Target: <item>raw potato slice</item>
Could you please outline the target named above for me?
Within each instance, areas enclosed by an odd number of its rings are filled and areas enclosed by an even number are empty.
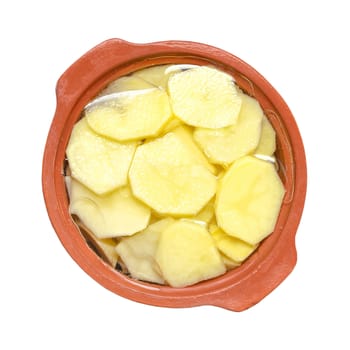
[[[212,199],[198,214],[190,218],[193,219],[191,220],[203,222],[207,224],[209,224],[212,220],[214,216],[214,199]]]
[[[174,221],[172,218],[165,218],[150,225],[144,230],[130,237],[122,238],[116,249],[117,252],[120,256],[132,277],[141,280],[160,284],[164,284],[164,280],[160,273],[158,264],[155,260],[155,255],[158,243],[159,237],[166,227]]]
[[[105,96],[107,98],[98,103],[93,103],[87,107],[85,113],[89,126],[97,133],[111,138],[120,141],[140,139],[151,136],[156,136],[172,115],[168,97],[166,92],[157,88],[138,90],[121,92]]]
[[[130,184],[134,195],[153,209],[160,215],[181,216],[187,216],[196,215],[209,201],[214,196],[216,189],[216,178],[207,167],[203,165],[203,161],[193,149],[175,132],[171,132],[162,137],[139,146],[136,151],[134,157],[129,173]]]
[[[183,121],[175,117],[172,117],[164,126],[162,130],[162,134],[165,134],[171,131],[172,131],[178,127],[182,125],[183,125]]]
[[[262,122],[261,137],[258,145],[254,152],[256,154],[269,156],[273,156],[274,153],[276,149],[276,134],[274,129],[268,119],[264,116]]]
[[[124,187],[117,190],[106,195],[102,196],[97,195],[74,179],[70,179],[69,184],[69,189],[70,203],[69,210],[71,214],[75,214],[90,231],[98,238],[108,238],[120,236],[128,236],[142,230],[147,227],[151,213],[150,209],[134,197],[128,187]]]
[[[170,65],[165,71],[165,74],[169,74],[168,75],[180,72],[199,67],[198,65],[188,64],[172,64],[174,65]]]
[[[116,246],[117,244],[115,240],[111,238],[102,239],[96,238],[95,241],[95,248],[97,244],[100,249],[100,255],[102,252],[102,258],[106,260],[114,269],[119,259],[118,253],[116,251]]]
[[[156,86],[161,88],[167,91],[168,81],[170,76],[175,73],[194,67],[196,67],[192,65],[178,64],[169,64],[165,65],[158,65],[150,67],[145,68],[137,71],[133,73],[133,76],[141,78],[145,81]]]
[[[236,262],[223,254],[221,254],[222,259],[227,269],[228,270],[232,270],[232,269],[237,267],[240,266],[240,263]]]
[[[211,129],[197,128],[194,132],[193,136],[195,141],[199,144],[201,148],[211,162],[215,164],[227,165],[231,163],[235,160],[252,152],[258,145],[260,138],[263,115],[263,111],[256,99],[242,93],[240,93],[242,100],[242,104],[238,119],[236,124],[227,128],[215,129]]]
[[[76,222],[89,245],[93,247],[93,248],[102,259],[108,263],[114,268],[115,268],[119,258],[116,248],[117,243],[114,239],[110,238],[100,239],[79,220],[79,218],[76,218]],[[69,178],[67,182],[70,183],[71,179]]]
[[[217,170],[215,166],[210,163],[198,146],[194,141],[192,133],[189,127],[183,125],[174,129],[173,132],[180,141],[183,146],[183,151],[187,151],[187,155],[183,154],[183,158],[192,158],[192,161],[204,166],[214,174],[216,174]]]
[[[227,234],[218,227],[210,232],[215,242],[216,247],[218,248],[220,252],[230,259],[234,261],[239,264],[241,263],[254,252],[258,245],[252,245],[239,239],[234,237]]]
[[[72,131],[71,136],[66,151],[67,156],[72,176],[97,194],[103,194],[111,191],[119,187],[126,185],[128,172],[136,147],[136,142],[129,142],[119,143],[96,134],[88,125],[85,118],[83,118],[76,123]]]
[[[272,163],[250,156],[246,156],[234,162],[220,181],[218,187],[216,198],[216,206],[215,210],[218,226],[228,234],[238,238],[253,245],[258,243],[271,233],[273,232],[279,213],[285,191],[282,183]]]
[[[145,81],[153,85],[161,88],[165,90],[166,90],[168,80],[169,76],[165,73],[166,71],[171,65],[155,65],[157,66],[148,67],[137,71],[133,73],[133,76],[140,78],[141,78]]]
[[[125,91],[138,90],[145,89],[154,88],[155,86],[136,76],[124,76],[122,77],[117,79],[112,82],[101,92],[100,96]]]
[[[184,220],[178,220],[171,224],[162,232],[156,253],[156,258],[163,276],[170,286],[175,287],[183,287],[194,284],[200,281],[216,277],[227,271],[219,253],[216,248],[212,238],[204,226]]]
[[[203,66],[187,70],[173,75],[169,78],[168,85],[168,90],[174,114],[186,123],[193,126],[208,128],[220,128],[232,125],[236,123],[241,106],[241,98],[231,76],[216,69]]]

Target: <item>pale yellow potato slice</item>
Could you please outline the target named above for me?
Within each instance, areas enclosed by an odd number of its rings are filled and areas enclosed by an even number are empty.
[[[183,158],[187,158],[192,159],[193,162],[200,164],[204,166],[214,174],[218,173],[217,172],[217,168],[211,164],[198,146],[194,141],[193,137],[193,133],[189,127],[185,125],[182,125],[172,130],[183,146],[186,149],[187,155],[183,154]]]
[[[219,182],[216,198],[215,210],[218,226],[228,234],[254,245],[258,243],[271,233],[273,232],[280,210],[285,191],[284,187],[277,173],[273,163],[250,156],[246,156],[241,158],[233,163]]]
[[[242,104],[238,119],[236,124],[229,127],[217,129],[212,129],[196,128],[193,134],[194,139],[199,145],[210,161],[215,164],[227,165],[232,163],[235,160],[252,152],[256,148],[259,143],[263,117],[263,111],[256,99],[242,93],[240,93],[242,100]]]
[[[256,154],[260,155],[273,156],[273,155],[276,150],[276,133],[273,127],[267,118],[264,115],[262,122],[261,136],[257,147],[254,152]]]
[[[204,66],[201,66],[178,73],[174,74],[169,78],[168,85],[168,91],[175,116],[182,120],[187,124],[198,127],[209,128],[221,128],[236,124],[241,106],[241,98],[231,76],[216,69]]]
[[[166,64],[164,65],[158,65],[145,68],[134,72],[133,76],[141,78],[145,81],[149,83],[159,87],[167,91],[168,82],[169,78],[172,74],[191,68],[196,66],[192,65],[182,64]]]
[[[117,241],[112,238],[106,238],[102,239],[97,237],[87,226],[83,224],[79,218],[75,217],[74,219],[81,231],[81,232],[90,246],[94,249],[101,258],[108,263],[115,269],[117,263],[119,259],[119,256],[116,250]],[[70,176],[67,180],[68,187],[69,186],[71,181]]]
[[[126,185],[127,181],[128,172],[136,147],[136,142],[127,142],[121,143],[108,139],[97,134],[88,126],[85,118],[80,119],[73,128],[66,151],[67,156],[72,176],[97,194],[103,194],[114,190],[119,187]]]
[[[239,264],[248,258],[255,250],[258,246],[258,244],[252,245],[237,238],[226,234],[223,230],[218,227],[210,232],[213,238],[216,246],[220,252],[230,259],[234,261]]]
[[[203,222],[207,224],[209,224],[212,220],[214,218],[215,212],[214,206],[215,200],[213,199],[208,202],[208,203],[197,215],[190,217],[192,220],[197,221]]]
[[[216,178],[208,168],[203,164],[204,161],[177,132],[171,132],[161,137],[139,146],[136,151],[134,157],[129,173],[129,177],[131,188],[135,196],[161,215],[180,216],[185,216],[196,215],[209,201],[214,196],[216,189]]]
[[[156,259],[164,278],[169,285],[173,287],[183,287],[218,276],[226,272],[226,268],[210,234],[204,226],[185,220],[178,220],[168,226],[162,233],[160,237],[156,253]]]
[[[115,268],[119,258],[118,252],[117,254],[116,250],[116,246],[117,244],[115,240],[111,238],[107,238],[103,239],[96,238],[95,240],[95,244],[97,244],[100,248],[103,253],[104,256],[108,263],[114,268]]]
[[[165,134],[171,131],[172,131],[182,125],[184,125],[183,121],[175,117],[173,117],[169,119],[169,120],[164,126],[162,130],[162,134]]]
[[[160,272],[159,266],[155,259],[155,255],[158,243],[159,237],[166,227],[175,220],[171,218],[165,218],[150,225],[144,230],[132,236],[122,238],[116,247],[116,251],[120,256],[132,277],[139,280],[161,284],[164,284],[164,280]]]
[[[159,134],[162,128],[171,117],[172,113],[167,93],[161,89],[155,88],[142,90],[126,91],[108,95],[103,97],[99,101],[95,101],[86,107],[85,113],[89,126],[97,133],[119,141],[123,141],[141,139],[152,136],[153,137]]]
[[[163,89],[166,90],[167,84],[169,77],[166,73],[167,68],[168,68],[172,65],[157,65],[155,66],[147,67],[137,71],[133,72],[133,76],[140,78],[147,82]]]
[[[147,206],[134,197],[128,187],[123,187],[107,194],[102,196],[97,195],[79,182],[71,178],[70,180],[67,176],[67,184],[70,202],[69,207],[69,212],[77,216],[86,227],[97,237],[101,239],[122,236],[129,236],[146,228],[149,222],[151,211]]]
[[[137,90],[154,88],[155,86],[136,76],[124,76],[117,79],[113,81],[104,89],[101,91],[100,96],[119,92]]]
[[[241,265],[241,264],[233,260],[226,256],[222,253],[221,252],[221,257],[228,271],[233,269]]]

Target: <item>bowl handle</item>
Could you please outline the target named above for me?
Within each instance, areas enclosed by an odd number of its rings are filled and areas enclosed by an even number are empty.
[[[291,272],[295,266],[297,261],[297,256],[294,239],[292,236],[290,240],[280,240],[273,251],[257,266],[244,278],[226,287],[213,296],[210,304],[216,306],[224,308],[233,311],[242,311],[247,309],[258,303],[273,291]]]
[[[116,67],[137,57],[143,46],[139,44],[135,44],[119,39],[109,39],[99,44],[87,52],[71,65],[62,75],[59,79],[56,86],[56,92],[57,100],[62,104],[68,106],[73,102],[97,79]]]

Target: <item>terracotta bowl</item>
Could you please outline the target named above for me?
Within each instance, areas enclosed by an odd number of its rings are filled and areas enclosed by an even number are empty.
[[[103,286],[116,294],[135,301],[147,304],[166,307],[191,307],[201,305],[213,305],[236,311],[247,309],[260,301],[279,285],[292,271],[296,263],[295,235],[302,215],[306,192],[307,176],[305,155],[302,140],[296,123],[290,110],[278,92],[255,69],[235,56],[220,49],[200,43],[181,41],[168,41],[145,44],[136,44],[117,39],[112,39],[101,43],[85,54],[68,68],[59,79],[56,90],[57,98],[57,107],[48,136],[43,160],[42,181],[43,192],[48,214],[54,228],[65,249],[86,273]],[[203,65],[212,65],[232,75],[243,90],[258,100],[277,133],[277,154],[279,165],[279,172],[286,189],[286,193],[275,230],[241,266],[219,277],[184,288],[175,288],[136,281],[122,274],[103,261],[89,246],[68,212],[68,200],[64,180],[65,151],[73,126],[78,119],[85,105],[94,97],[110,82],[119,77],[145,67],[168,63],[185,63]]]

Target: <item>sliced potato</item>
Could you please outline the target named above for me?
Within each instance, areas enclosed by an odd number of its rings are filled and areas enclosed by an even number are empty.
[[[136,147],[136,142],[127,142],[121,143],[108,139],[97,134],[88,126],[85,118],[82,119],[76,123],[72,131],[66,151],[70,169],[72,176],[97,194],[103,194],[114,190],[119,187],[126,185],[127,181],[128,172]]]
[[[170,286],[177,287],[183,287],[194,284],[200,281],[209,279],[223,274],[226,270],[225,266],[211,236],[204,226],[191,222],[183,220],[178,220],[168,226],[162,233],[160,237],[156,254],[156,258],[163,276]]]
[[[196,221],[200,221],[205,223],[208,224],[211,222],[215,214],[214,211],[215,210],[214,207],[215,200],[213,199],[208,202],[208,203],[198,214],[190,218]]]
[[[252,245],[237,238],[227,234],[222,230],[218,227],[210,232],[214,240],[216,246],[222,254],[239,264],[241,263],[254,252],[258,245]]]
[[[216,69],[203,66],[184,71],[173,75],[169,78],[168,85],[168,90],[174,114],[186,123],[193,126],[208,128],[220,128],[232,125],[236,123],[241,106],[241,98],[231,76]]]
[[[81,222],[79,218],[75,218],[75,220],[87,242],[97,253],[102,259],[108,263],[115,269],[117,263],[119,259],[119,256],[116,250],[117,243],[115,239],[109,238],[102,239],[97,237],[88,227]]]
[[[194,65],[184,64],[165,64],[163,65],[158,65],[144,68],[133,73],[133,76],[141,78],[145,81],[149,83],[159,87],[167,91],[168,81],[172,74],[177,73],[181,71],[195,67]]]
[[[271,233],[273,232],[280,210],[285,191],[282,183],[272,163],[250,156],[246,156],[234,162],[223,177],[219,182],[216,198],[215,210],[218,226],[228,234],[254,245],[258,243]]]
[[[169,225],[174,221],[172,218],[165,218],[150,225],[144,230],[132,236],[122,238],[116,249],[117,252],[120,256],[132,277],[140,280],[162,284],[164,284],[164,280],[160,273],[159,267],[155,259],[155,255],[160,235],[165,229]]]
[[[124,187],[102,196],[97,195],[79,182],[73,179],[68,180],[70,201],[69,210],[71,214],[75,214],[89,230],[95,234],[95,236],[101,239],[122,236],[128,236],[142,230],[147,227],[151,213],[150,209],[134,197],[128,187]]]
[[[227,165],[232,163],[235,160],[252,152],[258,145],[260,138],[263,115],[263,111],[256,99],[242,93],[240,93],[242,100],[242,104],[236,125],[219,129],[210,129],[198,128],[195,130],[193,135],[194,139],[199,145],[210,161],[215,164]]]
[[[180,126],[181,126],[185,123],[179,119],[175,117],[173,117],[169,119],[169,120],[164,126],[162,130],[162,134],[165,134],[169,132],[174,130]]]
[[[130,184],[134,195],[161,215],[185,216],[196,215],[209,201],[214,196],[216,189],[216,178],[203,164],[204,160],[174,131],[138,147],[133,160],[129,173]]]
[[[133,76],[140,78],[147,82],[163,89],[164,90],[166,90],[169,77],[169,76],[166,72],[167,69],[173,65],[168,64],[170,65],[158,65],[144,68],[134,72]]]
[[[261,136],[257,147],[254,152],[256,154],[260,155],[273,156],[274,153],[276,149],[276,135],[275,131],[273,127],[267,118],[264,116],[262,121],[262,125]]]
[[[191,158],[193,162],[200,164],[204,166],[214,174],[218,173],[217,172],[217,168],[209,162],[201,150],[195,142],[191,130],[188,126],[183,125],[173,129],[173,132],[179,140],[183,146],[184,150],[186,149],[187,155],[183,154],[183,158]]]
[[[167,93],[161,89],[155,88],[150,89],[129,91],[108,95],[98,103],[94,102],[86,108],[85,113],[89,126],[97,133],[119,141],[123,141],[141,139],[159,134],[162,128],[170,118],[172,114]]]
[[[100,96],[106,95],[119,92],[137,90],[147,89],[154,88],[155,86],[136,76],[124,76],[115,80],[109,84],[106,88],[102,90]]]
[[[241,264],[233,260],[221,253],[221,257],[226,267],[226,268],[228,271],[233,269],[241,265]]]

